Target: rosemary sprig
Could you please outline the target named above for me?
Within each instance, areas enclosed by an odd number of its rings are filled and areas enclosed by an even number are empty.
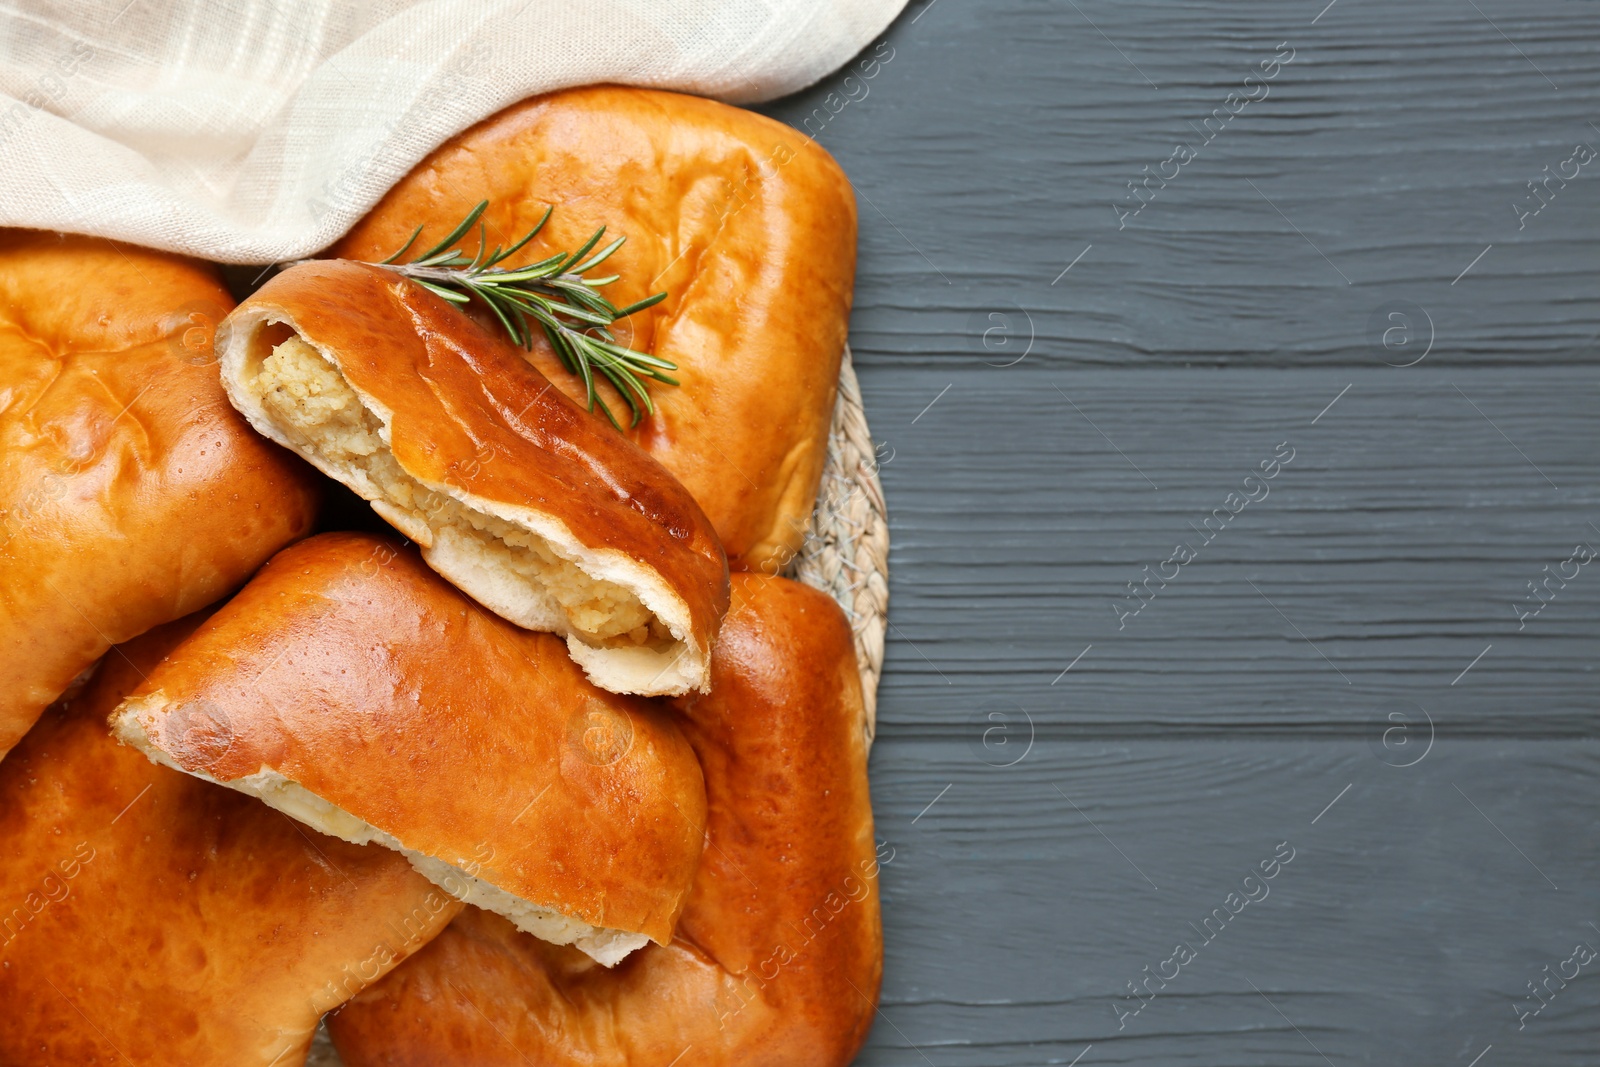
[[[558,253],[537,262],[514,267],[499,266],[539,234],[554,210],[548,207],[538,224],[511,247],[489,251],[483,217],[489,201],[482,201],[443,240],[411,261],[399,263],[423,231],[420,225],[401,249],[376,265],[389,270],[455,304],[466,305],[476,298],[489,308],[514,342],[526,349],[531,347],[536,322],[565,366],[584,381],[589,411],[598,406],[615,428],[623,428],[596,390],[597,375],[612,383],[631,410],[631,427],[655,410],[647,385],[648,380],[679,385],[667,372],[677,370],[675,363],[618,344],[611,330],[613,323],[664,300],[665,291],[619,309],[598,291],[619,276],[585,277],[614,253],[627,239],[620,236],[595,252],[606,231],[603,226],[576,252]],[[456,246],[476,224],[480,241],[477,254],[469,257]]]

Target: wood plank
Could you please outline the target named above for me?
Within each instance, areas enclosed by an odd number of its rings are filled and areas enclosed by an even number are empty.
[[[989,766],[967,745],[893,739],[873,751],[878,836],[896,849],[882,876],[888,949],[882,1012],[862,1065],[988,1065],[1137,1063],[1143,1065],[1381,1063],[1466,1064],[1492,1043],[1491,1063],[1591,1063],[1600,962],[1591,963],[1519,1031],[1516,1005],[1533,1006],[1526,985],[1567,959],[1578,941],[1600,950],[1595,884],[1600,877],[1600,814],[1592,784],[1600,767],[1600,742],[1461,740],[1444,737],[1415,765],[1358,741],[1038,741],[1014,767]],[[1163,967],[1179,941],[1191,945],[1196,957],[1141,1007],[1125,985]],[[1242,880],[1282,843],[1294,854],[1264,886]],[[1235,890],[1261,898],[1247,905],[1226,899]],[[1203,925],[1215,907],[1229,918]]]
[[[1547,734],[1595,729],[1595,616],[1600,604],[1600,570],[1568,562],[1579,542],[1600,550],[1600,457],[1592,447],[1599,429],[1593,372],[1561,367],[1462,370],[1424,365],[1402,371],[1251,371],[875,370],[863,375],[891,511],[891,635],[880,717],[885,733],[961,729],[980,698],[999,689],[1034,713],[1045,730],[1139,732],[1243,725],[1348,732],[1385,700],[1416,700],[1455,730]],[[1286,442],[1294,457],[1270,480],[1244,480]],[[1536,616],[1528,584],[1575,569],[1577,577],[1540,586],[1547,603]],[[1180,543],[1198,552],[1190,563],[1166,565]],[[1260,497],[1230,516],[1229,493]]]
[[[928,366],[969,359],[993,312],[1028,309],[1040,359],[1075,365],[1371,365],[1368,318],[1399,300],[1425,307],[1437,329],[1436,357],[1458,365],[1592,360],[1600,308],[1593,251],[1600,234],[1599,164],[1561,168],[1579,142],[1600,149],[1594,102],[1600,93],[1592,8],[1570,0],[1523,6],[1398,0],[1378,10],[1352,1],[1279,5],[1203,2],[962,3],[940,0],[908,12],[888,34],[877,65],[840,73],[766,111],[812,133],[842,161],[861,195],[862,251],[853,337],[870,365]],[[1237,115],[1202,126],[1244,84],[1285,43],[1295,54]],[[1514,207],[1546,169],[1578,175],[1550,186],[1548,207],[1521,222]],[[1178,172],[1124,225],[1111,205],[1137,203],[1126,183]],[[1179,142],[1198,149],[1191,162],[1164,165]],[[1094,246],[1067,276],[1056,278],[1088,245]]]

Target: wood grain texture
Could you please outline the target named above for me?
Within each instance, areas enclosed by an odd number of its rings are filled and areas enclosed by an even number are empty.
[[[1120,733],[1253,726],[1335,733],[1346,731],[1375,698],[1417,699],[1460,731],[1536,735],[1583,733],[1596,726],[1594,619],[1600,607],[1600,568],[1581,567],[1564,588],[1552,580],[1539,615],[1527,586],[1560,568],[1580,541],[1600,549],[1600,456],[1595,452],[1597,392],[1592,372],[1575,368],[1449,370],[1425,365],[1405,370],[1121,373],[1086,369],[1018,375],[1019,369],[874,371],[863,384],[883,453],[893,544],[891,638],[880,719],[885,736],[958,728],[979,699],[999,690],[1023,703],[1047,729]],[[1258,468],[1286,441],[1295,457],[1267,481]],[[1191,563],[1163,567],[1180,543],[1197,551]],[[1261,497],[1232,515],[1229,493]],[[1454,686],[1455,677],[1491,643],[1494,647]]]
[[[1600,295],[1592,283],[1593,239],[1600,225],[1595,166],[1586,167],[1520,230],[1512,204],[1528,197],[1526,182],[1560,166],[1580,140],[1600,149],[1600,69],[1592,61],[1595,14],[1579,0],[1470,6],[1410,0],[1380,6],[1342,0],[1311,26],[1323,4],[1103,2],[1073,5],[1023,0],[976,4],[941,1],[908,10],[885,39],[894,57],[861,85],[845,86],[843,72],[770,112],[814,132],[845,166],[862,198],[862,253],[852,345],[883,366],[968,360],[973,339],[968,317],[1019,304],[1034,317],[1039,362],[1117,366],[1367,364],[1366,318],[1384,302],[1409,299],[1430,310],[1440,337],[1433,359],[1453,364],[1586,362],[1593,356]],[[1132,203],[1127,186],[1171,155],[1285,41],[1295,52],[1262,99],[1239,112],[1121,231],[1112,203]],[[1050,283],[1089,243],[1095,247],[1057,284]],[[1450,284],[1489,243],[1495,246],[1458,284]]]
[[[1414,767],[1390,766],[1362,741],[1224,740],[1036,741],[1027,758],[1010,768],[985,766],[970,750],[938,741],[883,741],[874,753],[879,834],[896,849],[882,877],[888,949],[883,1010],[865,1064],[1066,1064],[1092,1043],[1083,1063],[1304,1065],[1335,1064],[1465,1063],[1491,1043],[1500,1063],[1591,1063],[1599,964],[1591,963],[1520,1030],[1516,1006],[1528,1003],[1527,983],[1565,960],[1579,941],[1598,949],[1594,790],[1597,742],[1441,739]],[[1156,972],[1182,941],[1196,956],[1131,1019],[1118,1016],[1139,1006],[1126,987]],[[1284,841],[1293,859],[1245,906],[1226,900]],[[1215,907],[1230,917],[1203,925]]]
[[[892,519],[891,624],[873,768],[879,835],[899,850],[883,877],[888,962],[882,1014],[861,1063],[932,1066],[1038,1064],[1590,1063],[1600,997],[1589,967],[1519,1032],[1515,1004],[1583,938],[1599,949],[1596,624],[1600,573],[1586,567],[1522,626],[1515,606],[1582,541],[1600,548],[1599,328],[1600,160],[1551,185],[1536,216],[1527,184],[1600,140],[1600,19],[1583,3],[1217,3],[917,2],[852,68],[766,111],[812,133],[845,164],[861,201],[861,253],[852,338]],[[1297,859],[1120,1032],[1116,999],[1284,839]],[[1111,605],[1168,556],[1284,441],[1296,457],[1123,627]],[[1295,57],[1208,142],[1196,128],[1286,42]],[[1114,207],[1182,141],[1199,150],[1121,229]]]

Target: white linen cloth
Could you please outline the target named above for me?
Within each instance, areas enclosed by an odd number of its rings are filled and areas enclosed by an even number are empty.
[[[27,0],[0,8],[0,225],[88,233],[225,262],[270,263],[310,255],[338,238],[417,162],[446,138],[519,99],[556,88],[602,82],[681,90],[741,103],[770,99],[801,89],[841,66],[885,29],[906,0],[210,0]]]

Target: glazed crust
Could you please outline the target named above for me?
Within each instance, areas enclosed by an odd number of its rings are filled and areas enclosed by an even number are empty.
[[[808,526],[822,467],[851,304],[855,262],[856,210],[851,185],[832,157],[805,134],[763,116],[709,100],[654,90],[601,86],[560,91],[514,105],[445,143],[391,190],[376,208],[331,250],[334,256],[379,261],[401,247],[419,223],[428,226],[415,248],[426,248],[484,199],[490,244],[511,245],[554,206],[549,223],[518,264],[581,246],[598,227],[629,240],[603,268],[622,277],[605,291],[619,307],[665,289],[668,300],[621,323],[631,345],[677,363],[681,386],[651,385],[658,411],[629,434],[679,478],[709,515],[735,568],[776,574],[792,558]],[[584,397],[582,381],[564,369],[541,337],[531,358],[569,396]],[[627,411],[607,385],[606,401],[619,414]]]
[[[0,919],[0,1063],[45,1067],[105,1064],[259,1067],[301,1062],[321,1015],[427,942],[461,907],[388,849],[350,844],[303,829],[250,798],[155,765],[111,737],[104,721],[112,708],[198,620],[191,618],[156,630],[113,651],[87,689],[67,706],[52,708],[0,768],[0,899],[8,909]]]
[[[248,585],[154,671],[112,720],[120,737],[128,738],[130,725],[178,768],[229,784],[268,768],[399,841],[404,847],[460,868],[517,897],[602,928],[641,933],[668,943],[690,887],[703,843],[705,787],[693,752],[666,709],[591,686],[553,635],[522,630],[488,612],[427,569],[416,552],[393,539],[334,532],[306,540],[275,556]]]
[[[182,258],[84,237],[0,229],[0,500],[0,758],[17,742],[46,706],[112,645],[209,604],[239,584],[274,551],[308,531],[314,517],[313,475],[296,458],[254,434],[224,398],[212,352],[213,329],[233,303],[210,269]]]
[[[514,347],[430,292],[377,268],[344,261],[315,261],[280,273],[236,309],[218,336],[225,384],[233,401],[260,431],[289,444],[249,391],[247,380],[273,345],[293,331],[334,361],[350,388],[389,411],[389,446],[398,465],[415,480],[516,522],[553,521],[586,556],[583,566],[625,568],[630,582],[681,613],[684,631],[663,655],[683,684],[636,688],[611,682],[600,659],[626,655],[609,649],[584,662],[597,683],[623,692],[678,693],[706,684],[711,644],[728,602],[727,563],[711,524],[688,492],[656,461],[578,408],[516,354]],[[573,636],[574,656],[587,649]],[[319,463],[335,478],[341,472]]]
[[[348,1067],[524,1067],[529,1063],[601,1067],[665,1067],[691,1046],[693,1063],[838,1067],[854,1057],[873,1019],[883,962],[876,877],[893,852],[875,852],[861,720],[860,687],[847,620],[826,595],[783,579],[735,575],[733,607],[722,632],[711,695],[683,701],[690,740],[704,766],[710,807],[706,852],[673,946],[649,946],[612,971],[602,971],[575,953],[529,939],[495,916],[469,908],[428,948],[347,1005],[329,1024],[336,1044]]]

